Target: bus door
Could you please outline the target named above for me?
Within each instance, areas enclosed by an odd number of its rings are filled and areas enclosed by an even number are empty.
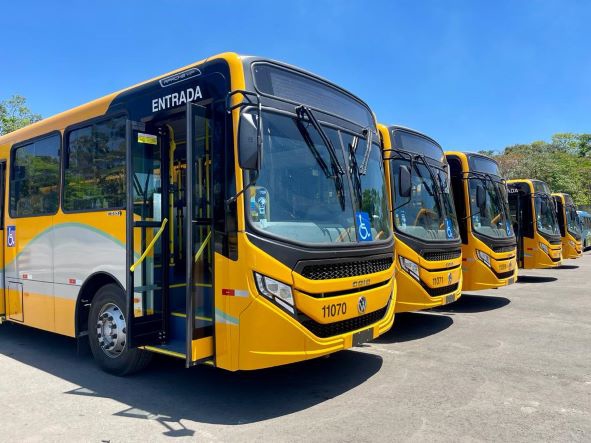
[[[127,274],[126,285],[128,301],[127,306],[128,329],[127,334],[130,347],[165,344],[168,340],[168,322],[169,308],[168,303],[169,249],[169,224],[168,215],[169,184],[168,177],[169,153],[160,136],[150,127],[143,123],[128,121],[127,166],[127,183],[128,193],[127,216]]]
[[[201,361],[210,359],[214,354],[214,271],[213,248],[214,242],[212,208],[212,156],[213,122],[211,115],[211,108],[193,104],[187,104],[187,215],[186,219],[187,283],[186,299],[187,319],[187,351],[186,365],[191,366]]]
[[[2,161],[0,164],[0,238],[4,245],[5,245],[8,240],[4,235],[4,219],[5,199],[6,162]],[[2,269],[2,274],[0,277],[0,319],[6,315],[5,290],[5,263],[4,246],[0,247],[0,269]]]
[[[517,242],[517,257],[518,267],[524,267],[524,240],[523,236],[524,232],[524,219],[522,199],[523,199],[522,195],[516,188],[512,188],[508,197],[509,203],[510,215],[512,220],[513,228]]]

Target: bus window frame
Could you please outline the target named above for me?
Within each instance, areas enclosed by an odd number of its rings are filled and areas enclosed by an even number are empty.
[[[69,146],[68,136],[75,130],[90,126],[120,117],[125,117],[125,121],[129,120],[129,113],[126,111],[120,111],[110,114],[106,114],[99,116],[65,127],[63,132],[62,149],[60,150],[61,160],[61,175],[60,180],[61,184],[60,195],[60,208],[64,214],[76,214],[122,210],[126,210],[128,204],[118,207],[112,207],[95,209],[77,210],[65,210],[62,204],[63,200],[63,195],[65,191],[65,167],[66,157],[65,153]],[[125,191],[126,201],[129,197],[127,186],[127,170],[126,166],[127,160],[127,156],[125,156],[125,163],[124,178],[126,187]],[[126,144],[125,148],[127,153],[127,145],[128,141],[126,132],[125,142]]]
[[[19,142],[15,143],[11,146],[9,155],[10,159],[9,170],[9,182],[7,198],[8,208],[8,214],[11,219],[21,219],[50,216],[55,216],[61,208],[61,175],[62,161],[63,139],[62,131],[56,129],[47,133]],[[59,144],[58,151],[58,167],[60,170],[58,171],[57,192],[58,199],[55,212],[51,213],[36,214],[21,216],[14,214],[11,202],[11,198],[13,190],[13,168],[15,163],[14,160],[16,150],[27,145],[32,144],[40,140],[54,136],[54,135],[58,135]]]
[[[359,243],[359,241],[338,243],[330,243],[326,244],[320,243],[298,242],[272,233],[266,232],[254,226],[248,215],[249,207],[249,201],[244,197],[244,217],[247,233],[257,235],[272,241],[295,247],[303,247],[313,249],[320,249],[329,247],[348,248],[353,247]],[[355,136],[364,137],[362,132],[356,132],[348,127],[340,126],[334,123],[321,120],[323,126]],[[275,108],[271,106],[263,105],[261,110],[265,112],[279,114],[290,118],[297,119],[297,113],[286,110]],[[395,234],[393,228],[389,236],[383,239],[366,242],[372,245],[383,245],[392,240]],[[249,171],[240,168],[243,178],[243,183],[248,183],[249,179]],[[346,148],[341,144],[339,150],[346,161]],[[347,178],[349,192],[352,192],[350,178]],[[343,119],[359,128],[362,128],[359,124]],[[355,204],[351,195],[351,205]],[[355,208],[352,206],[352,213],[355,213]],[[385,167],[383,168],[384,176],[386,175]],[[386,193],[385,197],[388,201],[389,197]],[[282,98],[275,98],[282,101]],[[338,118],[338,116],[332,116]]]

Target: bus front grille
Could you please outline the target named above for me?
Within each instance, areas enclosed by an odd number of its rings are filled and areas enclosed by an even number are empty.
[[[312,280],[322,280],[344,278],[370,274],[384,271],[388,269],[392,266],[393,261],[392,257],[385,257],[374,259],[342,262],[327,264],[307,265],[303,267],[301,275]]]
[[[494,247],[492,248],[495,253],[499,253],[514,252],[516,247],[517,246],[513,245],[511,246],[506,246]]]
[[[512,277],[514,275],[515,271],[513,270],[505,272],[499,273],[493,270],[493,271],[495,275],[498,279],[504,279]]]
[[[436,252],[426,252],[422,254],[423,258],[428,261],[439,261],[450,260],[458,258],[461,256],[461,249],[452,251]]]
[[[427,286],[424,284],[422,285],[425,290],[429,295],[429,296],[433,297],[445,295],[455,292],[458,288],[458,283],[454,283],[454,284],[447,286],[435,288],[431,288]]]
[[[326,324],[322,324],[308,318],[302,321],[302,325],[316,336],[320,338],[326,338],[354,331],[368,326],[379,321],[385,316],[388,306],[387,304],[385,307],[376,311],[353,318],[332,323]]]

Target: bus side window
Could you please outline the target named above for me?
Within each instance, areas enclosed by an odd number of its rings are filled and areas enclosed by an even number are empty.
[[[59,162],[60,135],[55,134],[15,148],[13,152],[11,172],[10,201],[10,211],[12,217],[22,217],[44,215],[52,215],[56,213],[58,204]]]
[[[115,209],[122,209],[125,205],[126,200],[125,175],[126,125],[124,117],[117,117],[98,122],[91,125],[75,129],[67,133],[66,140],[64,186],[62,207],[66,211],[85,211]]]

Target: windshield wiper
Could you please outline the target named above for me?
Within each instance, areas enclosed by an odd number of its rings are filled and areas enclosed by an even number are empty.
[[[333,177],[331,173],[328,166],[320,154],[316,146],[311,138],[309,133],[303,124],[301,120],[298,119],[298,127],[306,144],[312,153],[318,164],[327,178]]]
[[[296,107],[296,113],[299,119],[304,120],[304,116],[307,116],[309,120],[312,125],[317,131],[328,150],[332,165],[336,173],[340,175],[344,175],[344,172],[336,154],[336,151],[332,143],[317,120],[312,111],[309,107],[303,105]]]
[[[433,183],[434,189],[430,191],[425,182],[423,181],[424,184],[429,193],[434,196],[439,210],[441,214],[447,216],[447,211],[444,206],[443,201],[443,192],[439,185],[438,178],[435,177],[435,174],[423,155],[418,154],[414,156],[414,159],[420,159],[428,171],[430,176]],[[423,177],[418,168],[415,165],[415,169],[419,174],[419,176]]]
[[[371,128],[367,127],[364,131],[367,135],[366,143],[366,147],[361,165],[359,169],[359,174],[364,176],[367,172],[367,168],[372,147],[372,138],[373,134]]]

